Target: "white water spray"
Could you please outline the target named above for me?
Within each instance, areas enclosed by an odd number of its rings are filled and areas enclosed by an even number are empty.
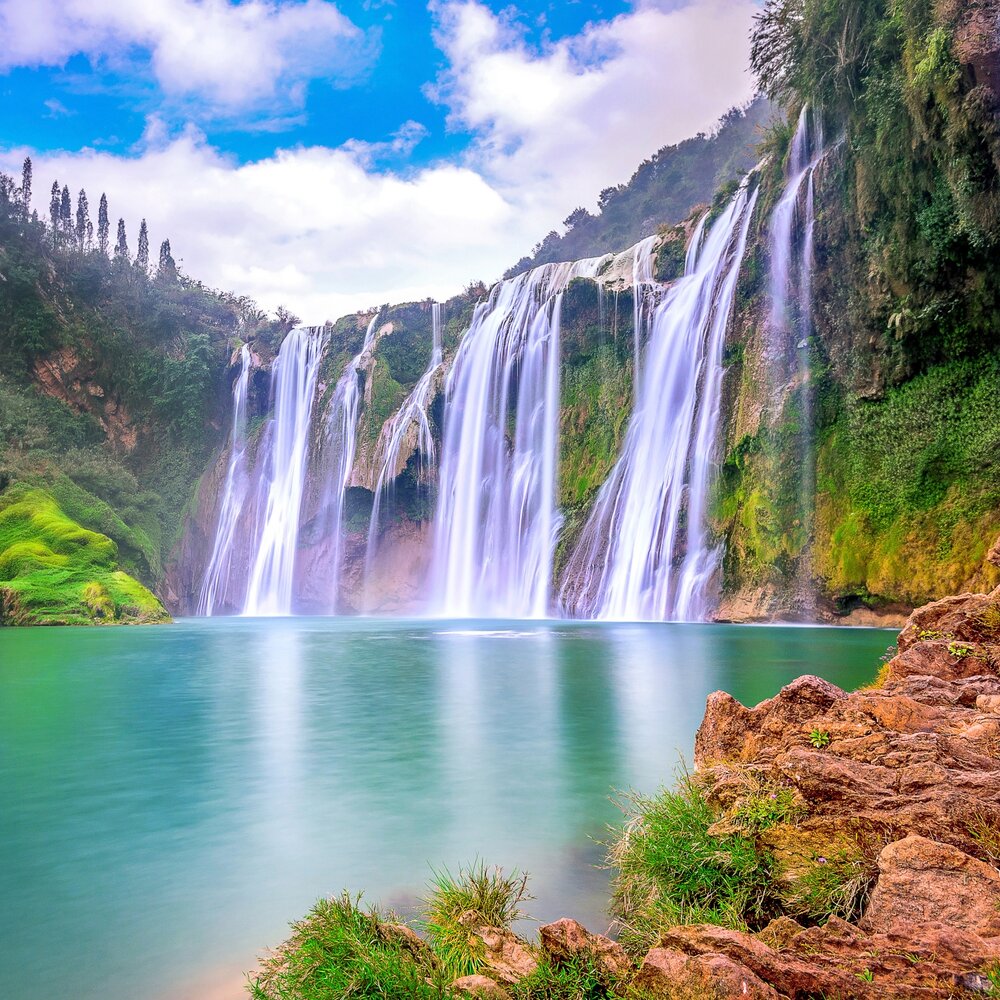
[[[246,616],[278,616],[292,614],[293,581],[300,515],[306,479],[310,424],[319,367],[326,340],[325,327],[295,329],[288,334],[282,344],[272,372],[274,414],[270,430],[266,472],[266,496],[261,530],[244,609]]]
[[[233,386],[233,423],[230,441],[230,455],[219,510],[215,536],[200,595],[197,610],[199,615],[212,616],[227,597],[234,539],[247,494],[248,480],[245,464],[247,395],[251,362],[250,346],[244,344],[240,352],[241,370]]]
[[[689,246],[684,277],[672,285],[654,311],[634,406],[621,455],[603,487],[567,566],[561,597],[565,610],[574,616],[624,620],[700,620],[708,614],[711,600],[710,585],[717,569],[718,553],[705,536],[705,516],[714,467],[724,342],[757,193],[745,184],[707,232],[703,219]]]
[[[555,503],[559,408],[559,335],[562,294],[574,277],[595,277],[606,257],[570,263],[544,265],[496,285],[487,300],[478,305],[446,382],[447,404],[441,461],[431,587],[435,612],[450,617],[544,617],[549,613],[553,555],[560,519]]]

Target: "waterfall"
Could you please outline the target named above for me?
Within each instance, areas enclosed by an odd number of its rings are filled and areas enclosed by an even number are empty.
[[[233,423],[230,441],[229,461],[220,504],[215,536],[198,603],[198,615],[212,616],[221,602],[226,599],[232,558],[232,548],[237,526],[245,502],[248,484],[245,464],[247,395],[251,362],[250,346],[244,344],[240,352],[241,370],[233,386]]]
[[[638,378],[643,345],[642,339],[644,331],[648,329],[651,316],[657,302],[661,288],[654,278],[655,251],[660,239],[655,235],[638,242],[634,249],[632,273],[634,357],[634,377]]]
[[[263,519],[243,614],[249,616],[291,615],[294,571],[300,515],[306,479],[311,417],[319,367],[326,341],[325,327],[295,329],[285,337],[272,371],[274,412],[268,437],[267,462],[261,484],[264,494]]]
[[[446,415],[441,458],[431,585],[432,604],[438,614],[456,617],[543,617],[549,613],[553,555],[560,519],[555,503],[559,410],[559,334],[562,293],[574,277],[595,277],[606,257],[572,263],[547,264],[495,285],[487,300],[478,305],[446,382]]]
[[[692,238],[683,277],[671,286],[654,310],[636,393],[636,405],[630,420],[621,456],[600,492],[567,566],[561,598],[564,609],[575,616],[623,620],[699,620],[710,610],[710,584],[716,572],[719,554],[705,536],[705,515],[713,471],[720,404],[723,347],[757,193],[744,184],[710,229],[703,218]]]
[[[369,578],[373,559],[378,546],[379,524],[382,496],[403,469],[400,458],[404,446],[415,433],[415,445],[422,467],[433,468],[435,461],[435,447],[430,422],[429,409],[434,381],[443,361],[442,344],[442,315],[440,302],[432,304],[432,351],[429,365],[397,412],[382,428],[376,448],[379,471],[374,492],[373,505],[369,524],[365,565],[365,578]]]
[[[824,153],[821,120],[805,106],[800,115],[789,154],[787,182],[782,196],[774,210],[770,225],[770,351],[772,366],[786,366],[792,349],[803,350],[807,345],[802,343],[811,335],[811,279],[813,262],[814,206],[814,172]],[[801,228],[801,239],[796,240],[796,227]],[[810,127],[813,117],[816,123]]]
[[[375,312],[368,325],[361,351],[348,362],[335,388],[330,405],[325,431],[324,449],[333,456],[331,471],[327,479],[326,492],[327,505],[324,522],[324,535],[329,541],[332,547],[328,565],[331,579],[329,604],[332,612],[336,610],[340,584],[340,575],[343,553],[343,518],[346,493],[353,472],[357,441],[356,435],[361,406],[361,386],[360,371],[365,358],[375,343],[380,312]]]

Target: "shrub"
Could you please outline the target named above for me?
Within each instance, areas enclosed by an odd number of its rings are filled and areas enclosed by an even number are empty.
[[[508,875],[499,867],[489,868],[480,860],[454,874],[446,869],[434,871],[429,893],[424,902],[424,925],[429,938],[443,966],[453,978],[477,973],[482,965],[481,944],[469,931],[477,925],[509,929],[512,923],[525,916],[520,906],[531,898],[527,890],[528,876],[515,870]]]
[[[262,960],[260,971],[248,977],[248,991],[253,1000],[386,1000],[393,998],[429,1000],[448,996],[446,984],[429,951],[412,946],[404,935],[386,934],[386,925],[396,921],[394,915],[362,907],[361,898],[344,893],[340,897],[319,901],[306,918],[292,925],[293,936],[272,954]]]
[[[662,790],[655,798],[631,794],[626,801],[627,821],[608,848],[607,862],[616,873],[613,884],[612,912],[620,927],[622,944],[633,953],[643,953],[666,927],[681,923],[710,922],[736,928],[761,926],[771,913],[771,857],[743,833],[716,837],[709,834],[709,827],[719,818],[696,777],[682,771],[675,790]]]

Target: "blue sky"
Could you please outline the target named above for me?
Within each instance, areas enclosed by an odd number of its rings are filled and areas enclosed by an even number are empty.
[[[36,194],[52,181],[103,190],[131,228],[147,216],[154,236],[167,234],[190,274],[254,297],[271,309],[281,302],[312,320],[383,301],[453,293],[472,278],[491,280],[579,204],[593,205],[600,188],[626,179],[639,161],[661,146],[706,127],[728,107],[749,97],[753,88],[745,68],[752,0],[519,0],[240,0],[0,0],[0,166],[12,171],[26,153],[36,162]]]

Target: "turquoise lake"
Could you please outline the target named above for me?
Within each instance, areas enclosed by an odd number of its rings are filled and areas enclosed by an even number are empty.
[[[753,705],[802,673],[816,673],[846,688],[871,680],[894,634],[884,631],[786,627],[305,619],[191,619],[160,628],[0,629],[0,934],[6,953],[0,968],[0,998],[31,1000],[236,1000],[257,953],[287,937],[287,923],[305,913],[315,898],[347,888],[410,915],[433,867],[453,868],[476,858],[531,873],[532,916],[542,921],[572,914],[596,931],[606,929],[607,874],[599,866],[606,827],[621,815],[612,800],[616,789],[657,790],[691,752],[707,694],[720,688]]]

